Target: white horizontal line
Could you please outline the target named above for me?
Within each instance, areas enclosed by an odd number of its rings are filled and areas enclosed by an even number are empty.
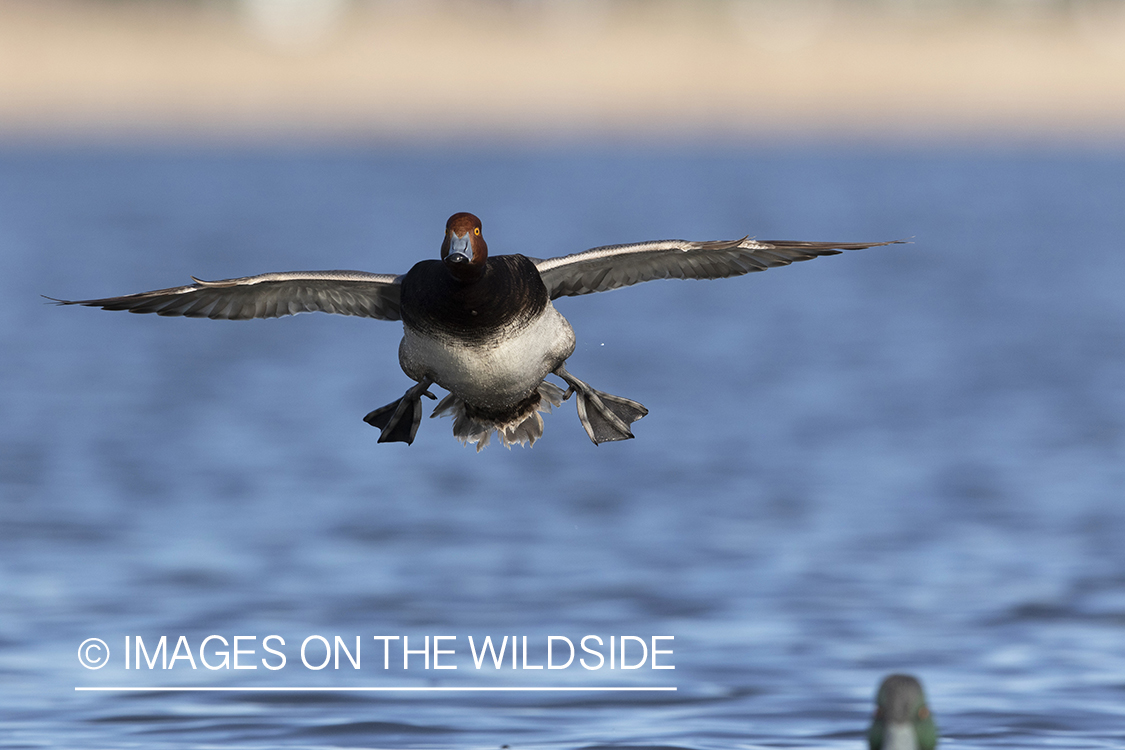
[[[126,692],[396,692],[400,691],[421,692],[577,692],[642,692],[677,691],[677,687],[390,687],[386,686],[370,687],[299,687],[295,686],[279,687],[166,687],[157,686],[153,687],[74,687],[75,691]]]

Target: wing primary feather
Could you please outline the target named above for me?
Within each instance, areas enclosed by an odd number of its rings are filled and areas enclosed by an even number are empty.
[[[322,312],[390,320],[401,320],[399,308],[401,276],[350,271],[272,273],[256,276],[214,281],[201,280],[194,277],[191,285],[108,298],[84,300],[66,300],[47,298],[59,305],[79,305],[141,313],[153,313],[163,316],[203,317],[238,320],[254,318],[278,317],[305,312]]]
[[[731,277],[851,250],[902,243],[902,240],[870,243],[841,243],[798,241],[759,241],[746,236],[741,239],[696,242],[668,240],[600,247],[571,255],[535,261],[552,299],[606,291],[646,281],[666,278],[707,279]]]

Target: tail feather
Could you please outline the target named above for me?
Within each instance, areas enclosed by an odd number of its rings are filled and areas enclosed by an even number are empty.
[[[461,399],[452,394],[445,397],[436,407],[431,417],[452,416],[454,420],[453,427],[454,436],[464,444],[474,444],[478,452],[489,444],[493,432],[501,444],[509,448],[515,444],[532,446],[542,436],[544,426],[541,413],[549,413],[553,406],[559,406],[563,403],[564,391],[549,382],[542,382],[538,388],[539,401],[526,413],[506,422],[499,422],[474,414]]]

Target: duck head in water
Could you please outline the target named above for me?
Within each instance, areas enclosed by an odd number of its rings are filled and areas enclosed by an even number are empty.
[[[937,743],[937,731],[920,682],[912,676],[894,673],[883,680],[876,697],[877,706],[873,722],[868,734],[869,747],[873,750],[934,750]]]

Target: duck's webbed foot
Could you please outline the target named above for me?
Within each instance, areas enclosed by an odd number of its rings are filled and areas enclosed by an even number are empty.
[[[578,415],[583,426],[591,440],[596,444],[634,438],[629,425],[648,414],[648,410],[641,404],[632,400],[595,390],[585,383],[569,374],[561,363],[553,372],[570,386],[565,397],[573,392],[576,396]]]
[[[410,388],[399,400],[371,412],[364,417],[364,421],[382,431],[377,442],[404,442],[411,445],[415,437],[422,415],[421,396],[425,396],[431,399],[436,399],[435,395],[429,392],[428,387],[434,382],[427,377]]]

